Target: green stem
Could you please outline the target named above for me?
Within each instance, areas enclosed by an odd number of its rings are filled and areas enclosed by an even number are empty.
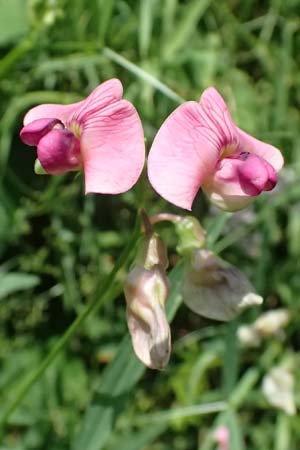
[[[238,378],[239,360],[238,344],[236,334],[237,329],[238,325],[238,320],[236,319],[231,321],[227,325],[225,339],[225,351],[223,371],[223,386],[224,392],[226,399],[228,399],[235,387]]]
[[[0,427],[1,431],[9,418],[13,412],[20,403],[37,380],[41,377],[52,362],[87,318],[91,312],[97,311],[99,307],[109,300],[111,300],[117,296],[121,290],[119,284],[115,285],[115,277],[118,272],[127,262],[140,234],[140,215],[138,214],[133,234],[131,238],[121,254],[114,267],[103,283],[96,289],[94,299],[88,304],[87,304],[81,313],[69,327],[57,342],[49,353],[41,362],[34,372],[30,374],[21,386],[15,396],[8,405],[1,418],[0,423]]]

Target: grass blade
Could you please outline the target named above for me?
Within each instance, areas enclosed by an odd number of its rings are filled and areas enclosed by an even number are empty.
[[[188,45],[189,39],[191,35],[196,28],[199,21],[209,6],[212,0],[195,0],[186,4],[184,15],[177,27],[176,32],[163,48],[163,58],[169,61],[172,60],[174,56],[184,45]]]
[[[140,5],[140,11],[139,34],[139,46],[140,56],[143,58],[147,58],[151,39],[153,20],[154,0],[141,0]]]
[[[136,432],[132,432],[125,435],[118,436],[117,438],[113,439],[112,444],[108,446],[108,450],[143,450],[165,431],[168,425],[164,423],[165,424],[160,424],[152,425],[150,428],[147,426]]]
[[[103,50],[103,54],[108,58],[126,69],[137,77],[151,85],[165,95],[165,96],[178,103],[186,101],[166,85],[160,81],[155,77],[139,67],[135,64],[129,61],[125,58],[109,48],[105,47]]]
[[[172,408],[172,409],[164,411],[160,411],[152,414],[147,414],[143,415],[138,418],[137,423],[142,424],[159,423],[168,422],[173,420],[186,418],[189,417],[214,413],[224,411],[227,409],[227,403],[222,401],[216,402],[185,407]]]
[[[99,16],[99,34],[100,42],[104,42],[109,28],[115,3],[115,0],[98,0],[99,2],[100,13]]]

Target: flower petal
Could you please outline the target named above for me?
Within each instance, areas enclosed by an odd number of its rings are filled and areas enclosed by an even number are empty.
[[[165,121],[158,132],[155,138],[150,151],[148,159],[148,175],[150,182],[155,190],[164,198],[177,206],[190,210],[194,199],[202,183],[207,175],[211,174],[218,159],[219,153],[218,142],[208,126],[202,121],[201,110],[198,103],[190,101],[185,103],[177,108]]]
[[[263,142],[251,136],[241,129],[237,129],[239,134],[240,146],[241,151],[244,151],[256,154],[262,158],[266,161],[274,168],[276,172],[279,172],[282,167],[284,163],[283,157],[280,151],[275,147],[269,144]]]
[[[20,132],[20,137],[22,141],[26,144],[30,146],[37,146],[40,139],[51,130],[52,130],[54,126],[61,126],[63,129],[63,124],[57,119],[51,119],[47,118],[45,119],[39,119],[35,120],[22,128]]]
[[[269,164],[263,159],[258,156],[250,153],[245,161],[237,167],[237,171],[239,178],[239,182],[244,192],[251,196],[255,196],[259,195],[262,191],[267,190],[271,190],[276,185],[277,181],[277,175],[273,167]]]
[[[120,100],[99,111],[95,111],[91,114],[86,112],[85,120],[82,125],[81,146],[85,177],[85,183],[86,193],[103,193],[116,194],[124,192],[128,190],[135,184],[139,177],[143,168],[145,153],[144,137],[142,125],[139,117],[134,107],[127,100]]]
[[[238,172],[238,167],[244,163],[238,159],[229,158],[225,158],[219,162],[216,170],[212,177],[203,185],[203,189],[213,204],[222,209],[228,211],[235,211],[243,208],[249,204],[252,198],[250,194],[244,191],[241,185]]]
[[[264,376],[262,384],[262,390],[264,395],[270,404],[282,410],[287,414],[292,416],[296,414],[295,395],[294,391],[294,387],[295,383],[294,376],[286,367],[282,366],[275,366]]]
[[[93,116],[98,112],[110,106],[114,103],[118,101],[122,98],[123,88],[120,80],[116,79],[111,79],[101,84],[93,90],[89,96],[81,103],[80,107],[75,110],[73,115],[68,121],[75,121],[80,124],[86,121],[88,117]]]
[[[271,165],[259,156],[249,153],[243,159],[243,152],[240,157],[232,158],[225,158],[220,161],[214,174],[205,184],[203,188],[213,204],[220,208],[229,211],[235,211],[243,208],[248,205],[252,197],[259,195],[262,191],[271,190],[276,185],[277,179],[277,174]]]
[[[41,119],[51,119],[55,118],[66,124],[68,118],[85,100],[69,105],[53,104],[45,104],[39,105],[29,110],[25,116],[23,120],[24,127],[34,121]]]
[[[76,139],[72,132],[66,129],[53,129],[43,137],[39,141],[37,149],[38,159],[46,172],[53,175],[58,175],[70,171],[79,169],[81,165],[80,146],[78,139]]]
[[[239,143],[239,137],[237,132],[237,128],[231,117],[226,104],[219,92],[213,87],[208,87],[203,93],[200,99],[200,101],[202,124],[208,128],[216,141],[220,150],[228,146],[232,146],[233,150]]]
[[[117,79],[111,79],[101,84],[96,88],[92,92],[86,99],[69,105],[53,104],[45,104],[35,107],[28,111],[24,118],[24,125],[26,125],[34,120],[45,118],[56,118],[62,121],[65,125],[72,120],[80,119],[81,120],[85,113],[95,109],[102,109],[113,101],[119,100],[122,96],[122,91],[123,91],[121,82]]]

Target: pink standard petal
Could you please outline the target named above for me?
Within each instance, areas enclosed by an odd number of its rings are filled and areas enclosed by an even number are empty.
[[[199,103],[201,110],[201,121],[203,127],[209,129],[220,149],[220,150],[229,145],[232,145],[233,149],[239,145],[239,138],[236,125],[234,123],[231,117],[226,104],[222,97],[214,87],[209,87],[203,92]]]
[[[35,107],[29,110],[25,116],[23,122],[25,126],[36,120],[41,119],[51,119],[55,118],[59,120],[65,124],[70,116],[84,101],[83,101],[68,105],[54,104],[43,104]]]
[[[219,155],[218,139],[207,124],[202,120],[201,109],[198,103],[190,101],[185,103],[177,108],[166,120],[161,127],[155,138],[150,151],[148,159],[148,175],[150,182],[155,190],[164,198],[177,206],[190,210],[194,199],[201,185],[207,176],[212,173],[217,162]]]
[[[253,153],[265,160],[268,163],[278,172],[282,168],[284,161],[281,152],[276,148],[253,137],[237,127],[232,120],[227,108],[226,104],[220,94],[212,86],[204,91],[201,97],[200,104],[207,119],[207,123],[210,128],[215,130],[215,135],[220,137],[223,136],[223,146],[234,144],[238,147],[240,151]]]
[[[139,177],[143,168],[145,155],[144,135],[142,125],[139,117],[134,107],[127,100],[121,100],[114,103],[100,111],[97,110],[92,113],[86,112],[87,115],[82,125],[81,144],[81,148],[84,168],[86,193],[101,193],[116,194],[124,192],[128,190],[135,184]]]
[[[24,118],[24,126],[35,120],[45,118],[56,118],[62,121],[65,125],[71,121],[82,117],[86,112],[90,112],[91,110],[104,108],[108,104],[121,98],[123,89],[121,82],[117,79],[111,79],[101,84],[84,100],[69,105],[53,104],[43,104],[35,107],[28,111]]]
[[[269,144],[263,142],[251,136],[244,131],[238,128],[238,132],[240,141],[240,147],[241,151],[244,151],[256,154],[265,160],[274,168],[276,172],[279,172],[282,167],[284,163],[283,157],[280,151],[275,147]]]
[[[93,90],[89,96],[82,102],[80,106],[69,119],[69,121],[75,121],[80,124],[86,121],[89,117],[93,116],[98,112],[118,101],[122,98],[123,88],[120,80],[116,79],[111,79],[101,84]]]

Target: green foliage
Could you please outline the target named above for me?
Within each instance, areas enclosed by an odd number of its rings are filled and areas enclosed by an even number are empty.
[[[300,196],[299,174],[300,72],[299,1],[215,0],[72,0],[0,0],[0,289],[0,418],[5,414],[26,380],[37,380],[2,429],[1,450],[98,450],[102,448],[109,450],[216,450],[213,434],[217,424],[226,424],[231,430],[231,450],[297,450],[300,442],[300,420],[298,416],[290,417],[268,404],[261,392],[262,377],[274,366],[290,361],[298,391],[300,286],[299,232]],[[126,97],[135,104],[143,122],[148,148],[162,120],[184,99],[198,99],[204,87],[215,85],[227,100],[234,119],[244,129],[282,149],[286,163],[276,190],[259,198],[247,210],[234,214],[224,214],[210,207],[201,193],[195,204],[193,213],[207,230],[208,246],[245,272],[265,299],[263,310],[287,307],[292,317],[284,333],[264,339],[259,348],[240,348],[235,331],[240,324],[253,322],[260,312],[257,308],[245,313],[232,324],[224,325],[199,318],[179,305],[180,265],[172,269],[173,289],[170,304],[179,308],[172,325],[173,351],[170,364],[164,372],[145,371],[132,353],[126,326],[125,302],[120,287],[125,270],[119,270],[112,289],[99,310],[94,309],[61,346],[57,346],[68,328],[97,297],[123,249],[132,238],[136,209],[144,206],[150,215],[164,211],[179,212],[156,196],[143,177],[133,190],[121,196],[84,196],[82,177],[71,174],[60,177],[36,176],[33,171],[35,151],[22,145],[18,137],[23,115],[33,105],[46,102],[69,103],[83,98],[99,83],[111,77],[121,78]],[[171,266],[177,262],[175,237],[171,227],[161,223],[157,228],[169,246]],[[45,357],[56,348],[58,353],[45,365]]]

